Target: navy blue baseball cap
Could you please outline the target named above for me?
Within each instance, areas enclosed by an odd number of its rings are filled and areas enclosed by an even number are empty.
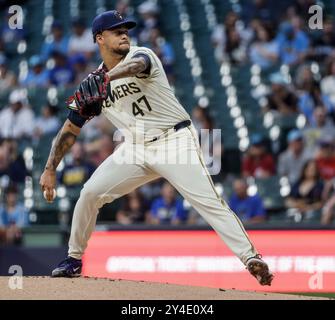
[[[123,18],[119,12],[115,10],[110,10],[112,11],[107,11],[102,13],[95,17],[92,24],[92,32],[94,40],[95,42],[96,35],[104,31],[105,30],[107,30],[119,27],[124,26],[128,29],[132,29],[136,26],[136,22],[134,21]]]

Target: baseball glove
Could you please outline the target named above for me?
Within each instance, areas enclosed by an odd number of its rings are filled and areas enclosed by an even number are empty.
[[[83,117],[89,119],[100,114],[102,110],[103,103],[107,98],[107,88],[109,81],[107,73],[103,69],[98,69],[90,74],[80,84],[74,94],[67,100],[67,104],[69,108],[76,111]]]

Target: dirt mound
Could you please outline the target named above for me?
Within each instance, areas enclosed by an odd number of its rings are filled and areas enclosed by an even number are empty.
[[[142,300],[146,299],[151,300],[253,300],[304,300],[321,299],[312,297],[279,294],[275,293],[264,293],[248,291],[244,291],[217,289],[203,287],[183,286],[171,284],[131,281],[116,279],[91,278],[85,277],[69,279],[61,278],[39,277],[22,277],[22,289],[10,289],[15,285],[20,285],[20,281],[15,282],[10,277],[0,277],[0,300],[7,299],[17,299],[24,300],[35,299],[58,300],[62,299],[71,300]]]

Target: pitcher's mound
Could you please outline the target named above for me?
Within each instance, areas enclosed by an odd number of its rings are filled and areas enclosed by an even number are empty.
[[[18,299],[22,300],[35,299],[70,300],[176,300],[275,300],[302,300],[321,299],[312,297],[279,294],[273,293],[263,293],[248,291],[241,291],[218,289],[210,288],[148,282],[131,281],[116,279],[112,279],[92,278],[84,277],[68,279],[64,278],[36,277],[22,277],[22,289],[11,289],[10,285],[20,285],[20,282],[16,282],[8,277],[0,277],[0,299]]]

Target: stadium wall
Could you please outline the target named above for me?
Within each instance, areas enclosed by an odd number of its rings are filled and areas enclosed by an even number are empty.
[[[83,260],[84,264],[83,271],[84,275],[91,276],[174,283],[185,285],[194,285],[228,289],[233,288],[240,290],[258,290],[284,292],[335,292],[335,230],[277,230],[249,231],[250,237],[262,254],[275,274],[275,280],[271,287],[260,287],[256,281],[250,276],[241,263],[228,249],[214,232],[205,231],[120,231],[94,232]]]

